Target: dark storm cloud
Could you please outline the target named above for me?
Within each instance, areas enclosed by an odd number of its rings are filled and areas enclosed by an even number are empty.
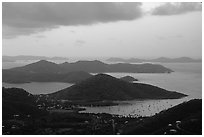
[[[87,25],[97,23],[102,23],[118,21],[123,20],[133,20],[140,17],[142,14],[140,6],[141,6],[141,3],[111,3],[107,2],[101,3],[88,2],[84,3],[80,2],[74,3],[75,2],[63,3],[65,2],[56,3],[52,2],[48,3],[22,3],[18,2],[8,3],[4,2],[2,7],[3,7],[2,19],[3,27],[3,33],[4,37],[14,36],[19,35],[28,34],[51,28],[60,26]]]
[[[154,15],[172,15],[181,14],[194,11],[201,11],[202,9],[202,4],[199,2],[184,2],[178,3],[179,2],[175,3],[167,3],[155,8],[152,13]]]

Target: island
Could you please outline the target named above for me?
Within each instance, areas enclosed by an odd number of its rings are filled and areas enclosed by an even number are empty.
[[[133,78],[135,77],[127,76],[123,76],[125,77],[121,77],[120,79],[125,81],[130,82],[138,81],[138,79]]]
[[[49,98],[60,100],[64,100],[83,101],[99,101],[108,100],[112,101],[117,100],[124,100],[143,99],[176,99],[181,98],[187,96],[187,95],[173,91],[168,91],[164,89],[154,86],[146,84],[138,83],[129,83],[106,74],[98,74],[96,75],[91,77],[72,86],[56,92],[49,94]]]
[[[142,63],[147,62],[166,63],[195,63],[202,62],[202,59],[194,59],[187,57],[171,58],[162,57],[153,59],[145,59],[133,58],[125,59],[116,57],[112,57],[112,58],[107,59],[107,61],[112,62],[118,62],[133,63]]]
[[[44,60],[42,60],[20,67],[19,67],[8,69],[3,69],[2,72],[2,81],[8,83],[17,83],[38,82],[61,82],[76,83],[80,81],[84,80],[92,76],[90,73],[98,73],[119,72],[140,73],[169,73],[173,72],[172,70],[165,67],[161,65],[155,64],[146,63],[144,64],[129,64],[125,63],[111,64],[106,64],[100,61],[94,60],[96,61],[79,61],[72,63],[65,62],[60,64],[56,64],[56,63]]]

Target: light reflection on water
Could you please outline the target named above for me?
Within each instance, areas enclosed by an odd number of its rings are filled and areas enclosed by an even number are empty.
[[[117,101],[118,105],[114,106],[110,106],[92,107],[85,107],[86,109],[85,111],[81,111],[81,113],[106,113],[119,115],[135,117],[144,116],[151,116],[162,111],[172,107],[181,103],[189,100],[193,98],[189,97],[186,97],[184,98],[178,99],[174,99],[156,100],[141,100],[123,101]]]

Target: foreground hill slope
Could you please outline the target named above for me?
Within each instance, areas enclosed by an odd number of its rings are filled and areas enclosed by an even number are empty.
[[[180,93],[168,91],[164,89],[156,87],[151,85],[136,83],[130,83],[113,77],[105,74],[98,74],[81,82],[70,87],[51,94],[50,95],[51,98],[59,99],[72,100],[84,100],[88,101],[105,100],[122,100],[143,99],[167,99],[180,98],[186,96],[186,95]]]
[[[29,115],[33,117],[37,117],[41,115],[45,114],[45,112],[41,110],[40,111],[37,107],[36,101],[36,97],[33,95],[27,92],[23,89],[15,88],[4,88],[3,86],[2,91],[2,115],[3,119],[8,119],[13,118],[13,114],[14,115],[24,116]]]

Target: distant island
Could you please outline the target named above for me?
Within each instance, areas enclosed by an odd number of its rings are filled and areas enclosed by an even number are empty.
[[[130,82],[138,81],[138,79],[133,78],[135,77],[127,76],[123,76],[125,77],[121,77],[120,79],[125,81]]]
[[[2,80],[3,82],[12,83],[17,83],[38,82],[62,82],[75,83],[90,77],[92,75],[88,73],[96,73],[117,72],[139,73],[169,73],[173,72],[172,70],[165,67],[161,65],[147,63],[143,64],[129,64],[125,63],[111,64],[106,64],[100,61],[94,60],[96,61],[78,61],[74,63],[70,63],[66,62],[61,64],[58,64],[44,60],[42,60],[37,62],[26,65],[25,66],[8,69],[3,69],[2,72]]]
[[[202,62],[202,59],[194,59],[187,57],[173,58],[159,57],[161,58],[151,59],[145,59],[131,58],[127,59],[119,58],[111,58],[107,59],[107,61],[114,62],[118,62],[133,63],[140,63],[149,62],[153,62],[168,63],[191,63]]]
[[[68,60],[68,58],[62,57],[52,57],[38,56],[32,56],[24,55],[20,55],[18,56],[2,56],[2,61],[5,62],[14,62],[18,60]]]
[[[112,100],[110,101],[117,100],[123,100],[144,99],[175,99],[185,97],[186,95],[181,93],[169,91],[166,90],[158,87],[146,84],[136,83],[129,83],[106,74],[100,74],[93,76],[83,81],[65,89],[49,94],[49,97],[55,99],[60,100],[89,101],[93,101]]]

